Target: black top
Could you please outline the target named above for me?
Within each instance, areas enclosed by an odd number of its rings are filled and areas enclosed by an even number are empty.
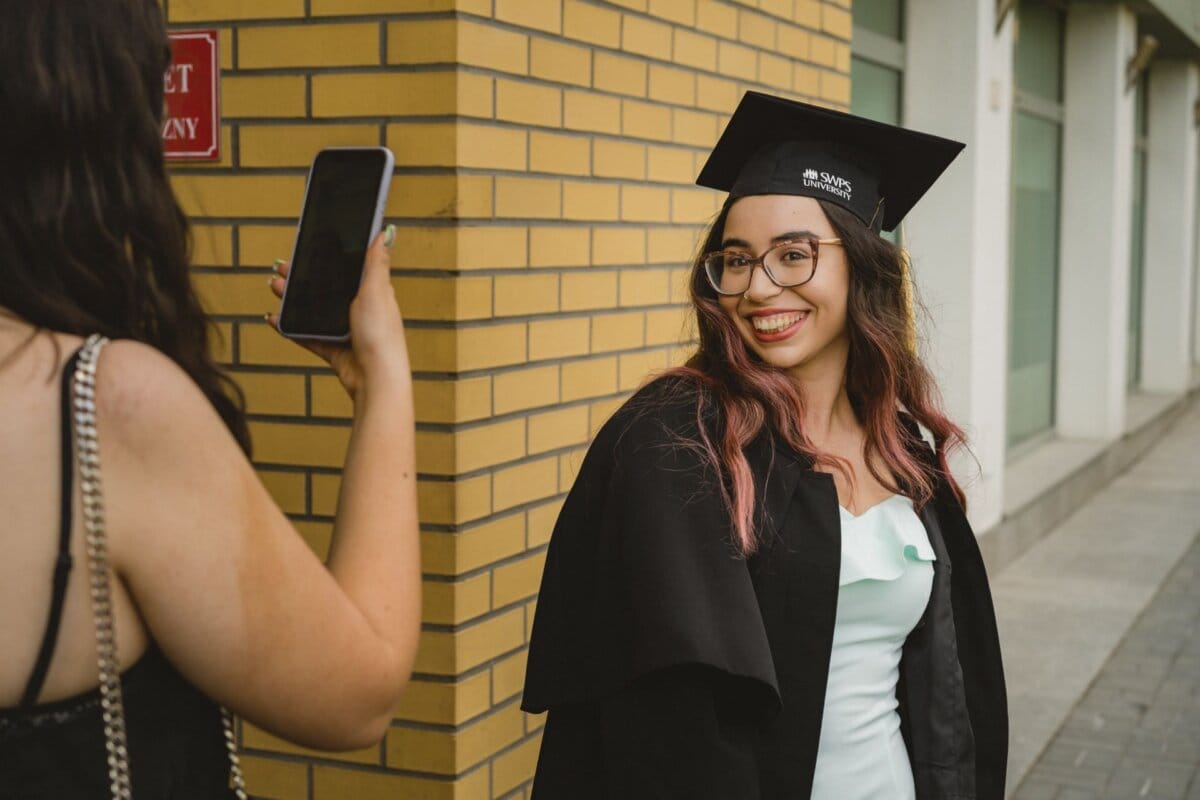
[[[77,351],[65,365],[62,381],[61,506],[58,556],[53,576],[51,608],[43,639],[19,707],[0,710],[0,799],[61,800],[108,797],[109,787],[99,688],[69,698],[36,704],[54,653],[72,562],[70,539],[74,468],[70,385],[79,356]],[[185,800],[233,797],[228,785],[229,768],[219,707],[182,678],[152,642],[145,655],[121,675],[133,793],[136,798],[174,798]]]
[[[744,449],[756,484],[756,519],[763,543],[752,559],[742,558],[732,543],[731,524],[713,474],[693,445],[703,425],[711,441],[720,442],[721,421],[711,401],[679,379],[659,379],[638,393],[597,433],[564,505],[550,541],[532,630],[522,708],[531,714],[549,710],[533,787],[533,800],[795,800],[811,793],[835,621],[841,537],[834,481],[766,431]],[[945,477],[939,478],[935,498],[917,510],[937,556],[929,605],[903,647],[896,698],[918,800],[1003,800],[1008,730],[1003,669],[987,579],[973,532]],[[911,453],[933,469],[937,462],[911,417],[900,416]]]

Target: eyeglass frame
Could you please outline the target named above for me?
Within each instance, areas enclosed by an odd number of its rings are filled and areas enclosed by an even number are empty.
[[[723,249],[703,255],[700,259],[700,263],[709,284],[718,295],[730,297],[747,294],[753,279],[754,267],[760,266],[770,282],[780,288],[792,288],[806,284],[814,278],[819,260],[820,245],[843,245],[842,238],[821,238],[813,237],[797,237],[779,242],[763,251],[759,256],[750,258],[750,270],[745,289],[732,292],[723,291],[717,287],[712,276],[706,266],[709,259],[716,256],[738,251]],[[796,283],[785,284],[776,279],[765,263],[766,256],[774,250],[791,245],[799,242],[808,242],[813,248],[813,261],[812,270],[808,278]],[[743,254],[749,256],[749,252]]]

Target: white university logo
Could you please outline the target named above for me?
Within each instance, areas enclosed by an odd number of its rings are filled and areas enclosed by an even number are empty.
[[[810,168],[803,171],[803,186],[807,188],[816,188],[827,192],[847,201],[851,200],[852,185],[849,180],[824,171],[819,172]]]

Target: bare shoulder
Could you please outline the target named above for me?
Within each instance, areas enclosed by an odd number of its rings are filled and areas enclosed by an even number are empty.
[[[96,386],[98,413],[107,438],[137,450],[160,447],[184,431],[225,429],[219,417],[201,390],[184,370],[169,357],[152,346],[132,340],[116,340],[109,343],[102,352],[97,369]]]

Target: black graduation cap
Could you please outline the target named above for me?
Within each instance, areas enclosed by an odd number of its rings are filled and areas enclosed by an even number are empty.
[[[750,195],[773,194],[802,195],[828,200],[849,210],[874,229],[893,230],[966,145],[951,140],[796,101],[750,91],[744,95],[696,181],[700,185],[729,192],[731,200]]]

